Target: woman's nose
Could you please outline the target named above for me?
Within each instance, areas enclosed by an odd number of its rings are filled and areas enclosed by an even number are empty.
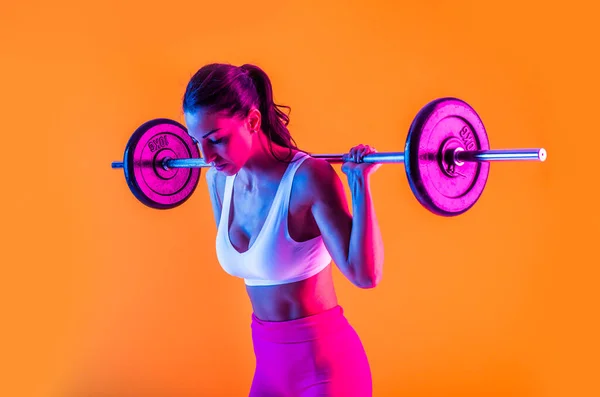
[[[203,158],[205,162],[209,163],[213,162],[216,156],[215,155],[214,151],[211,150],[211,149],[204,145],[200,145],[200,150]]]

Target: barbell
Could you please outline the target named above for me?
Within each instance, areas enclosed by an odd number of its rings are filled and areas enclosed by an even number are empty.
[[[547,154],[544,148],[491,150],[486,130],[481,119],[474,109],[464,101],[456,98],[446,97],[433,100],[424,106],[417,114],[410,126],[404,152],[373,153],[365,156],[362,160],[367,163],[404,163],[407,178],[411,189],[420,204],[433,213],[442,216],[457,216],[469,210],[479,199],[485,187],[489,174],[490,161],[545,161]],[[165,118],[159,118],[146,122],[136,129],[126,145],[123,161],[111,163],[114,169],[123,168],[126,181],[133,195],[143,204],[153,209],[171,209],[184,203],[194,192],[199,181],[201,168],[212,166],[201,158],[198,146],[181,123]],[[313,154],[312,157],[335,163],[342,163],[344,154]]]

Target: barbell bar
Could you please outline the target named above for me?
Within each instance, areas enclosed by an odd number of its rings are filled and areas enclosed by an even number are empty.
[[[544,148],[534,148],[530,149],[487,150],[481,151],[467,151],[454,149],[454,156],[456,164],[460,165],[465,162],[516,161],[545,161],[546,156],[546,152]],[[162,160],[161,166],[165,169],[174,168],[207,168],[212,167],[212,163],[207,163],[202,159],[176,159],[166,158]],[[375,153],[364,156],[362,162],[367,163],[404,163],[405,156],[404,152],[385,152],[381,153]],[[342,163],[344,154],[311,154],[311,157],[321,159],[333,163]],[[124,168],[124,162],[112,162],[112,168]]]
[[[545,162],[547,155],[545,148],[493,150],[489,148],[488,136],[482,121],[473,108],[465,102],[456,98],[440,98],[430,102],[420,110],[410,126],[404,152],[383,152],[366,155],[362,161],[366,163],[404,163],[409,184],[418,201],[426,208],[435,214],[443,216],[454,216],[464,213],[478,201],[487,182],[490,162],[521,161]],[[179,206],[189,198],[196,188],[200,175],[200,169],[213,166],[201,158],[197,145],[189,135],[185,127],[176,121],[165,119],[155,119],[145,123],[136,130],[129,140],[125,150],[124,161],[111,163],[113,169],[123,168],[126,180],[133,194],[143,203],[151,208],[167,209]],[[343,162],[344,154],[311,154],[312,157],[335,163]]]

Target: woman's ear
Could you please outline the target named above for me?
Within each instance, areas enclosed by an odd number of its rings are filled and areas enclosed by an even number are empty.
[[[259,110],[255,108],[252,108],[249,113],[247,119],[248,124],[248,128],[251,133],[254,133],[259,131],[261,127],[261,114]]]

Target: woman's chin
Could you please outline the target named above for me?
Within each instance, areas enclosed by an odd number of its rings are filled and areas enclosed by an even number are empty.
[[[227,176],[231,176],[237,173],[238,170],[237,170],[235,166],[229,163],[219,166],[215,166],[215,169],[219,172],[226,174]]]

